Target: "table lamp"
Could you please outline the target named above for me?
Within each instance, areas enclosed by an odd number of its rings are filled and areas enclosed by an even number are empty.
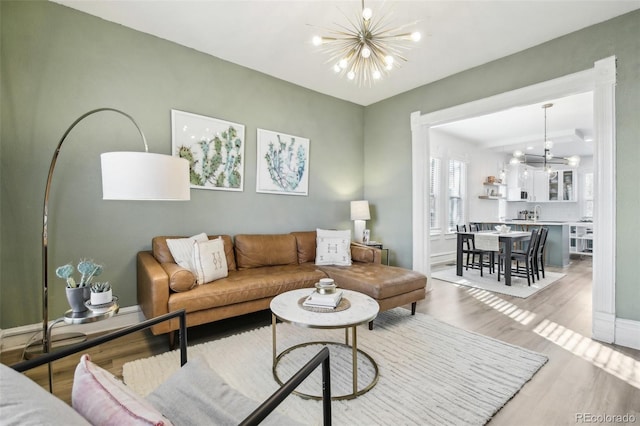
[[[366,224],[366,220],[370,220],[370,212],[369,205],[368,201],[364,200],[360,200],[356,201],[351,201],[351,218],[354,222],[354,241],[362,243],[364,240],[364,232]]]
[[[111,152],[101,154],[103,199],[108,200],[190,200],[189,164],[187,160],[175,156],[149,153],[146,139],[142,131],[134,119],[129,115],[119,110],[107,107],[95,109],[85,113],[75,120],[62,136],[52,157],[45,189],[43,213],[42,256],[42,264],[43,284],[42,289],[43,353],[48,351],[47,333],[48,329],[48,213],[49,197],[54,169],[62,146],[68,135],[77,124],[88,116],[101,112],[110,111],[123,115],[131,121],[137,129],[144,145],[144,152]]]

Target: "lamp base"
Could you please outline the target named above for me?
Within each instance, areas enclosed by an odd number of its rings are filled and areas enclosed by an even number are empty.
[[[364,241],[364,232],[366,224],[366,220],[354,220],[354,233],[353,240],[354,242],[363,243]]]

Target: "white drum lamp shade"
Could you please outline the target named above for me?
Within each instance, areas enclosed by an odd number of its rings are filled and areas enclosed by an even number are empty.
[[[145,152],[111,152],[101,154],[103,200],[190,200],[189,165],[187,160],[177,157],[167,155]]]
[[[370,212],[369,205],[368,201],[364,200],[359,200],[357,201],[351,201],[351,218],[354,222],[354,241],[360,242],[364,242],[364,232],[366,225],[366,220],[370,220]]]

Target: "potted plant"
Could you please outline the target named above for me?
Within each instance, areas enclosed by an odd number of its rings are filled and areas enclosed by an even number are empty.
[[[92,306],[103,305],[109,303],[113,300],[111,287],[109,282],[96,282],[90,286],[91,292],[91,296],[90,298]]]
[[[67,298],[73,312],[85,312],[87,309],[84,302],[90,299],[90,285],[93,278],[101,274],[103,270],[103,266],[95,263],[90,260],[81,260],[77,266],[77,270],[81,275],[79,283],[72,277],[76,268],[70,263],[56,268],[56,275],[66,281],[66,290]]]

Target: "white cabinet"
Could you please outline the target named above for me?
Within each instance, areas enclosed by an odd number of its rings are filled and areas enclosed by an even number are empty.
[[[593,223],[572,223],[570,226],[570,253],[591,256],[593,252]]]
[[[575,176],[575,170],[558,170],[556,176],[550,177],[548,173],[542,170],[536,170],[533,174],[533,187],[532,196],[529,201],[536,202],[573,202],[577,201],[576,181]]]
[[[535,170],[529,166],[520,163],[518,164],[510,164],[507,170],[507,175],[506,179],[507,185],[507,201],[533,201],[533,175]]]
[[[531,174],[533,175],[532,182],[532,188],[533,186],[531,201],[534,202],[542,202],[549,201],[549,181],[548,174],[545,172],[540,170],[536,170]]]

